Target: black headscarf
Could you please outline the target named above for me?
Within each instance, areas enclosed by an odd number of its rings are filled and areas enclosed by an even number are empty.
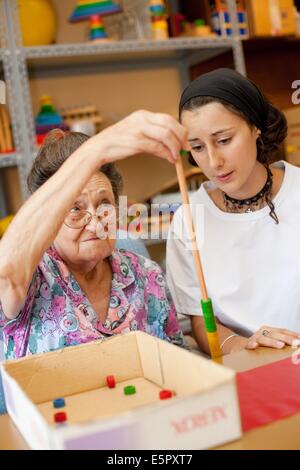
[[[264,132],[266,125],[269,109],[269,104],[257,86],[248,79],[239,73],[231,69],[225,68],[220,68],[202,75],[197,78],[186,87],[181,97],[179,108],[180,115],[184,105],[193,98],[201,96],[208,96],[221,99],[237,108],[259,129]]]

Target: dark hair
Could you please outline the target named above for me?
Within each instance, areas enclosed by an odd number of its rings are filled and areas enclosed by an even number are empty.
[[[91,137],[79,132],[66,132],[60,129],[55,129],[49,132],[34,161],[27,178],[27,184],[30,194],[34,192],[48,180],[62,165],[68,158],[72,154],[85,142]],[[116,202],[122,189],[122,178],[113,163],[109,163],[102,166],[99,170],[107,176],[111,184]]]
[[[287,121],[285,115],[280,110],[275,107],[264,97],[268,105],[268,114],[265,129],[261,134],[260,138],[257,139],[257,160],[265,165],[270,164],[270,159],[275,152],[280,148],[280,146],[287,135]],[[245,120],[251,128],[254,125],[242,111],[233,105],[219,98],[208,96],[198,96],[185,103],[181,110],[180,117],[184,111],[193,111],[207,104],[215,102],[222,104],[228,110]],[[198,166],[192,156],[190,154],[189,161],[193,166]]]

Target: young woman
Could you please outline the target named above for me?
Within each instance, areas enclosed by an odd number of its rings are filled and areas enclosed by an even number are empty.
[[[224,354],[245,348],[252,349],[262,346],[281,348],[286,344],[296,344],[300,337],[300,169],[282,161],[269,166],[269,159],[285,138],[287,129],[285,116],[265,98],[256,85],[235,71],[228,69],[219,69],[199,77],[184,90],[180,103],[180,121],[187,130],[192,161],[199,166],[210,182],[203,184],[192,199],[196,230],[209,295],[212,299],[217,319],[221,345]],[[178,312],[191,315],[193,331],[200,349],[208,353],[208,346],[200,306],[201,295],[187,233],[180,234],[183,214],[180,209],[175,215],[167,247],[167,271],[169,283]]]

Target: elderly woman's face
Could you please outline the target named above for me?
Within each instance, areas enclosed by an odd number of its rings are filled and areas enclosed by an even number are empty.
[[[99,231],[99,218],[95,215],[103,212],[102,208],[115,206],[115,201],[111,183],[105,174],[98,172],[91,177],[91,178],[70,209],[69,214],[73,214],[77,215],[80,211],[88,211],[93,216],[87,225],[81,228],[71,228],[64,223],[60,229],[54,242],[54,246],[67,265],[74,268],[83,266],[92,269],[101,260],[109,256],[113,250],[115,245],[115,239],[105,236],[102,229],[102,237]]]

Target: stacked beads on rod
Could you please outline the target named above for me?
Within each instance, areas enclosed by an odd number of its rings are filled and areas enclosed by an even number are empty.
[[[100,41],[107,40],[108,37],[106,32],[102,18],[100,15],[92,15],[90,18],[90,32],[89,36],[91,41]]]
[[[169,38],[168,27],[166,8],[165,0],[149,0],[149,6],[151,15],[152,29],[152,33],[153,39],[160,40],[167,39]]]

